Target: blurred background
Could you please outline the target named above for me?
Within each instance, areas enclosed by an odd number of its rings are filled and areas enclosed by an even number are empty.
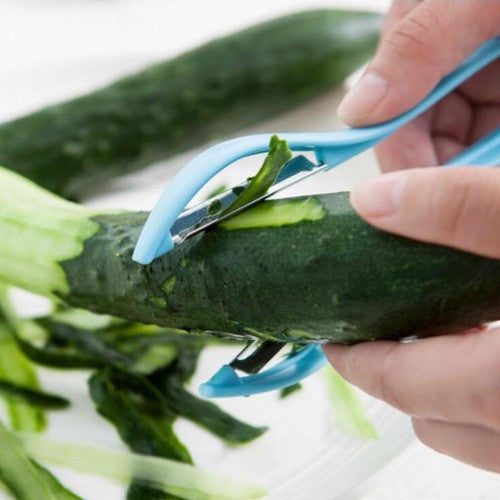
[[[308,0],[208,0],[0,0],[0,121],[6,121],[44,106],[89,91],[157,61],[173,56],[207,41],[261,21],[298,10],[319,7],[338,7],[385,11],[391,2],[384,0],[329,0],[312,2]],[[361,473],[358,487],[344,492],[338,497],[325,491],[310,497],[325,500],[333,498],[368,500],[493,500],[499,499],[500,481],[497,476],[465,466],[425,448],[413,440],[406,417],[398,415],[396,421],[405,435],[400,450],[381,460],[380,466],[390,462],[367,481]],[[96,205],[143,209],[150,209],[172,174],[196,152],[190,151],[146,170],[111,183],[105,193],[96,191],[86,202]],[[294,130],[328,130],[342,127],[335,117],[335,109],[342,91],[333,90],[286,114],[239,132]],[[92,410],[85,398],[81,377],[66,377],[62,388],[60,380],[47,371],[42,378],[49,388],[70,392],[81,391],[81,397],[70,415],[76,426],[69,426],[67,417],[55,417],[50,431],[57,436],[73,436],[77,428],[103,442],[115,444],[111,428],[90,419]],[[339,168],[326,181],[317,179],[296,189],[296,193],[345,190],[361,179],[376,175],[378,171],[372,154],[368,153]],[[122,491],[93,478],[67,473],[67,481],[81,492],[92,490],[93,498],[119,499]],[[227,173],[223,182],[231,183],[255,170],[255,163],[246,161],[237,172]],[[287,411],[301,411],[303,404],[279,407],[273,419],[278,426]],[[374,471],[381,468],[368,461],[366,467]],[[274,444],[284,452],[283,443]],[[248,469],[249,477],[258,472]],[[244,402],[246,412],[251,404]],[[323,474],[329,473],[323,464]],[[216,361],[208,359],[207,366]],[[186,432],[194,432],[188,425]],[[199,439],[195,433],[191,440]],[[236,404],[232,410],[239,411]]]

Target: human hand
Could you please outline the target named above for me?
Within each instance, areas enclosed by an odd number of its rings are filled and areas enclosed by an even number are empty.
[[[328,344],[324,346],[324,351],[333,367],[347,380],[376,397],[385,401],[412,416],[412,422],[416,435],[423,443],[437,451],[474,466],[500,473],[500,330],[482,331],[475,331],[431,338],[406,344],[386,341],[377,341],[348,346]]]
[[[367,182],[355,188],[351,194],[352,205],[366,221],[380,229],[432,243],[440,244],[494,258],[500,258],[500,170],[488,168],[410,168],[440,164],[459,153],[462,149],[500,124],[500,62],[496,61],[427,113],[384,142],[377,150],[383,171],[400,170]],[[493,329],[472,331],[420,340],[413,343],[371,342],[353,346],[325,345],[324,350],[331,364],[349,381],[410,415],[417,435],[428,446],[470,464],[500,473],[500,331]],[[377,76],[368,78],[374,88],[355,91],[339,111],[351,125],[365,125],[389,119],[411,107],[428,93],[441,77],[459,64],[463,58],[486,40],[500,33],[500,2],[484,0],[480,3],[471,0],[434,2],[409,0],[394,2],[378,53],[368,71],[384,76],[385,83]],[[376,100],[377,86],[380,100]]]
[[[407,110],[424,98],[443,76],[459,65],[463,59],[486,41],[500,34],[500,2],[496,0],[395,0],[386,20],[379,48],[364,76],[342,102],[338,110],[339,116],[351,126],[363,126],[387,120]],[[500,60],[497,60],[457,89],[430,110],[393,135],[376,148],[380,165],[383,171],[391,171],[399,169],[443,164],[466,147],[498,126],[500,122]]]

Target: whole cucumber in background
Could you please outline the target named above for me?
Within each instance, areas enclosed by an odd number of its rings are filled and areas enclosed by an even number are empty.
[[[136,321],[199,331],[221,332],[222,336],[252,336],[285,342],[319,340],[329,340],[350,343],[371,339],[395,339],[411,335],[421,336],[460,330],[500,318],[500,262],[444,247],[419,242],[382,232],[368,225],[353,211],[346,192],[265,202],[231,218],[212,229],[191,238],[145,267],[131,260],[132,251],[148,214],[128,212],[107,212],[78,205],[59,198],[6,169],[0,170],[0,280],[37,293],[59,296],[71,305]]]
[[[374,13],[331,10],[318,10],[297,13],[273,20],[211,42],[168,61],[162,62],[82,97],[48,107],[34,113],[0,125],[0,164],[16,171],[48,189],[67,197],[77,198],[98,181],[139,169],[155,161],[223,136],[234,136],[239,128],[276,115],[341,82],[372,55],[375,49],[380,27],[380,16]]]

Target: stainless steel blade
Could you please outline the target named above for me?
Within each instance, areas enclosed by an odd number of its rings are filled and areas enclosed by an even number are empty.
[[[285,347],[286,343],[271,341],[250,341],[228,365],[233,368],[244,372],[248,374],[256,374],[281,350]],[[243,358],[243,354],[247,352],[249,349],[253,349],[250,354]]]
[[[311,176],[328,169],[328,165],[319,165],[312,162],[303,156],[298,156],[286,163],[276,182],[267,193],[249,203],[223,215],[220,213],[227,209],[249,182],[242,183],[235,187],[194,207],[183,212],[172,228],[173,240],[175,244],[181,243],[186,239],[199,233],[220,222],[246,210],[252,206]]]
[[[221,210],[227,209],[238,196],[239,192],[244,189],[249,183],[248,181],[240,184],[206,201],[183,211],[174,224],[171,231],[174,236],[181,233],[184,233],[197,226],[201,221],[209,216],[211,211],[211,207],[215,207],[218,204]]]

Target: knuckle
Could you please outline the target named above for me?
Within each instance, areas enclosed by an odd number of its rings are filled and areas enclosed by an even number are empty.
[[[432,37],[432,26],[429,26],[427,20],[420,15],[416,15],[413,11],[395,25],[395,26],[386,36],[386,42],[394,47],[397,51],[401,51],[403,55],[407,56],[416,54],[429,55],[429,44],[428,46],[429,37]]]
[[[424,42],[406,29],[404,25],[398,25],[390,32],[386,36],[384,41],[386,46],[399,58],[410,58],[414,59],[415,54],[419,55],[420,54],[425,53],[425,49]]]
[[[430,186],[429,212],[429,221],[439,239],[454,247],[468,249],[472,241],[493,246],[500,242],[497,234],[499,226],[498,217],[500,206],[500,190],[488,177],[483,178],[470,168],[457,169],[450,170],[441,170]]]
[[[384,36],[383,43],[389,52],[393,54],[396,59],[412,61],[414,65],[415,61],[426,64],[418,65],[419,69],[412,76],[429,82],[433,81],[437,82],[442,76],[442,71],[440,70],[442,55],[440,57],[439,50],[443,46],[439,44],[438,38],[445,28],[441,20],[432,7],[423,6],[412,11],[402,19],[389,31]]]
[[[471,214],[475,212],[477,201],[474,186],[471,182],[469,175],[464,173],[464,175],[447,175],[448,179],[443,179],[444,182],[435,182],[432,187],[431,197],[429,207],[431,214],[430,219],[434,222],[441,237],[452,245],[459,246],[465,235],[468,238],[470,234],[469,230],[471,221]]]
[[[459,235],[462,231],[463,226],[466,222],[467,205],[470,205],[471,185],[460,179],[457,179],[440,189],[435,190],[436,195],[433,200],[436,217],[441,220],[440,226],[449,241],[455,241],[459,239]]]

